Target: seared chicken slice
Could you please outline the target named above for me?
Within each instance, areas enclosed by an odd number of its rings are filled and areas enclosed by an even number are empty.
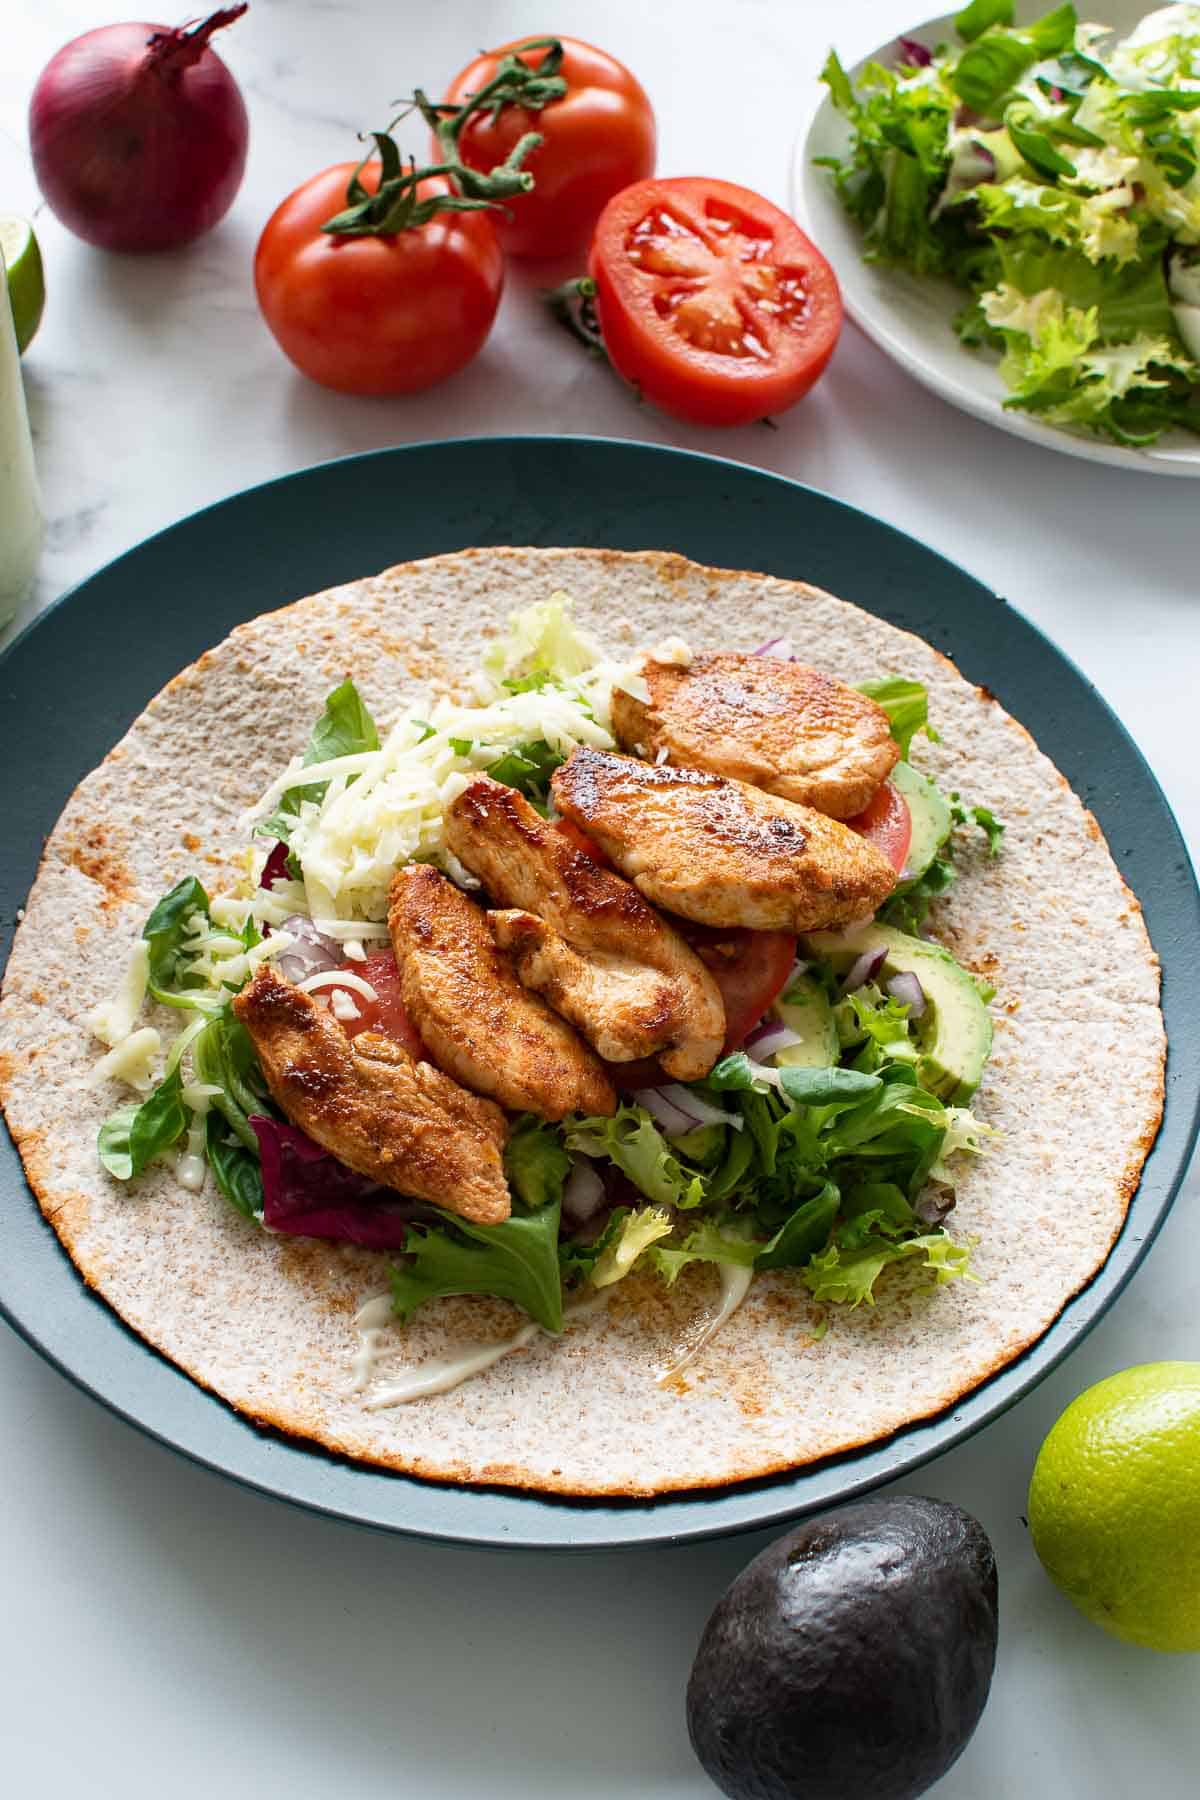
[[[668,1016],[676,998],[671,980],[625,958],[596,950],[583,956],[541,919],[517,908],[490,912],[487,916],[496,943],[510,954],[522,982],[536,993],[544,996],[559,1013],[589,1035],[600,1056],[617,1063],[654,1054],[660,1042],[664,1016]]]
[[[677,1080],[696,1079],[708,1072],[721,1053],[725,1029],[724,1007],[714,978],[682,938],[623,879],[582,852],[514,790],[480,774],[446,810],[448,847],[481,881],[491,897],[519,915],[500,914],[494,927],[499,944],[512,950],[519,977],[569,1018],[607,1060],[621,1063],[658,1053],[664,1069]]]
[[[695,656],[688,666],[647,659],[643,671],[651,696],[647,704],[618,689],[612,697],[613,726],[621,745],[652,759],[666,751],[664,760],[743,781],[838,819],[852,818],[864,809],[898,760],[900,750],[890,734],[888,716],[875,701],[811,668],[785,660],[731,652]]]
[[[309,995],[264,963],[232,1003],[252,1039],[270,1092],[289,1120],[351,1169],[411,1197],[426,1200],[471,1221],[489,1226],[509,1218],[512,1205],[501,1159],[508,1129],[500,1107],[463,1089],[431,1064],[415,1061],[392,1039],[363,1031],[352,1042],[333,1017]]]
[[[662,766],[581,747],[553,774],[552,792],[559,811],[590,835],[647,898],[669,911],[702,924],[800,932],[849,923],[873,913],[896,886],[897,875],[881,853],[847,827],[810,808],[764,794],[756,788],[703,771]]]
[[[575,1111],[610,1116],[616,1111],[616,1094],[597,1057],[561,1017],[521,985],[489,928],[488,916],[445,877],[427,865],[412,865],[398,870],[391,883],[388,924],[400,972],[403,1004],[440,1067],[465,1085],[516,1111],[532,1111],[554,1122]]]

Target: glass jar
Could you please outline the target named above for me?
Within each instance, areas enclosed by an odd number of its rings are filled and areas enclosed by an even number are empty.
[[[0,252],[0,630],[7,626],[27,597],[32,583],[42,542],[42,522],[27,411],[13,319],[8,301],[3,256]]]

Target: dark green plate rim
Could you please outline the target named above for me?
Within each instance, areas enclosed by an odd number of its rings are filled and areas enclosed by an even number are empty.
[[[925,638],[991,690],[1032,732],[1100,821],[1124,876],[1141,900],[1162,966],[1170,1048],[1164,1121],[1121,1235],[1103,1269],[1035,1345],[953,1408],[865,1449],[787,1476],[644,1502],[577,1501],[431,1483],[377,1471],[253,1427],[152,1350],[83,1285],[33,1202],[11,1141],[0,1139],[0,1311],[28,1342],[75,1383],[134,1425],[205,1466],[265,1493],[362,1526],[493,1547],[582,1549],[678,1542],[774,1524],[863,1492],[965,1439],[1045,1377],[1114,1301],[1143,1257],[1184,1177],[1197,1129],[1200,1080],[1200,895],[1178,827],[1152,774],[1120,722],[1079,671],[1028,620],[966,572],[891,526],[822,493],[751,467],[663,447],[575,437],[511,437],[416,444],[322,464],[235,495],[175,524],[98,571],[33,623],[0,661],[0,691],[10,752],[0,889],[0,957],[6,953],[46,835],[79,778],[99,761],[149,699],[173,674],[238,623],[303,595],[397,562],[477,545],[572,545],[677,551],[703,563],[810,580]]]

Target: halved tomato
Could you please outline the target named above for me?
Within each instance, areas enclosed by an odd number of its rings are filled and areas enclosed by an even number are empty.
[[[328,993],[343,991],[353,1002],[360,1016],[343,1022],[347,1035],[352,1038],[365,1031],[371,1031],[389,1037],[402,1046],[416,1060],[430,1060],[428,1052],[407,1013],[402,1001],[399,972],[394,954],[390,948],[370,951],[364,961],[345,961],[342,968],[360,977],[374,988],[378,999],[371,1002],[355,990],[330,988]]]
[[[780,413],[801,398],[821,375],[833,352],[842,322],[842,303],[836,278],[828,261],[788,215],[753,191],[714,178],[685,177],[641,180],[614,196],[598,219],[589,257],[598,321],[613,366],[651,402],[679,418],[706,425],[738,425]]]
[[[865,809],[858,816],[846,820],[845,824],[875,846],[887,859],[899,875],[903,872],[911,843],[912,833],[912,818],[907,802],[891,782],[885,782]]]

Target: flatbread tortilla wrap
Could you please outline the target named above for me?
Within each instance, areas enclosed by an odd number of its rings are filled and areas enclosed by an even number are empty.
[[[1101,1266],[1119,1232],[1162,1113],[1164,1050],[1157,957],[1095,821],[1019,723],[951,663],[920,640],[804,583],[697,566],[671,554],[487,548],[400,566],[250,621],[168,684],[72,797],[51,835],[8,965],[0,1008],[0,1094],[34,1194],[85,1281],[160,1353],[250,1419],[375,1465],[422,1476],[581,1495],[651,1495],[760,1477],[864,1445],[948,1407],[1035,1341]],[[155,901],[190,871],[214,894],[246,878],[247,812],[301,748],[328,692],[350,672],[374,716],[386,721],[424,685],[462,678],[514,609],[569,592],[578,622],[618,649],[678,636],[697,648],[750,648],[786,632],[801,659],[851,684],[895,670],[924,684],[940,741],[922,741],[913,758],[944,792],[985,801],[1006,823],[1003,854],[992,858],[980,832],[956,832],[957,882],[934,902],[927,929],[995,990],[993,1052],[972,1110],[999,1134],[958,1173],[953,1228],[977,1279],[935,1285],[906,1261],[885,1270],[872,1306],[823,1305],[790,1270],[758,1274],[742,1304],[676,1378],[655,1379],[714,1306],[719,1280],[711,1264],[690,1265],[672,1286],[637,1270],[555,1336],[529,1328],[517,1349],[459,1386],[409,1404],[372,1409],[350,1379],[364,1336],[356,1321],[365,1300],[385,1289],[394,1254],[256,1229],[232,1209],[210,1178],[197,1194],[160,1161],[126,1186],[98,1164],[97,1128],[128,1093],[97,1079],[91,1011],[114,987]],[[434,1300],[371,1344],[385,1369],[411,1369],[511,1337],[526,1318],[507,1302],[475,1296]]]

